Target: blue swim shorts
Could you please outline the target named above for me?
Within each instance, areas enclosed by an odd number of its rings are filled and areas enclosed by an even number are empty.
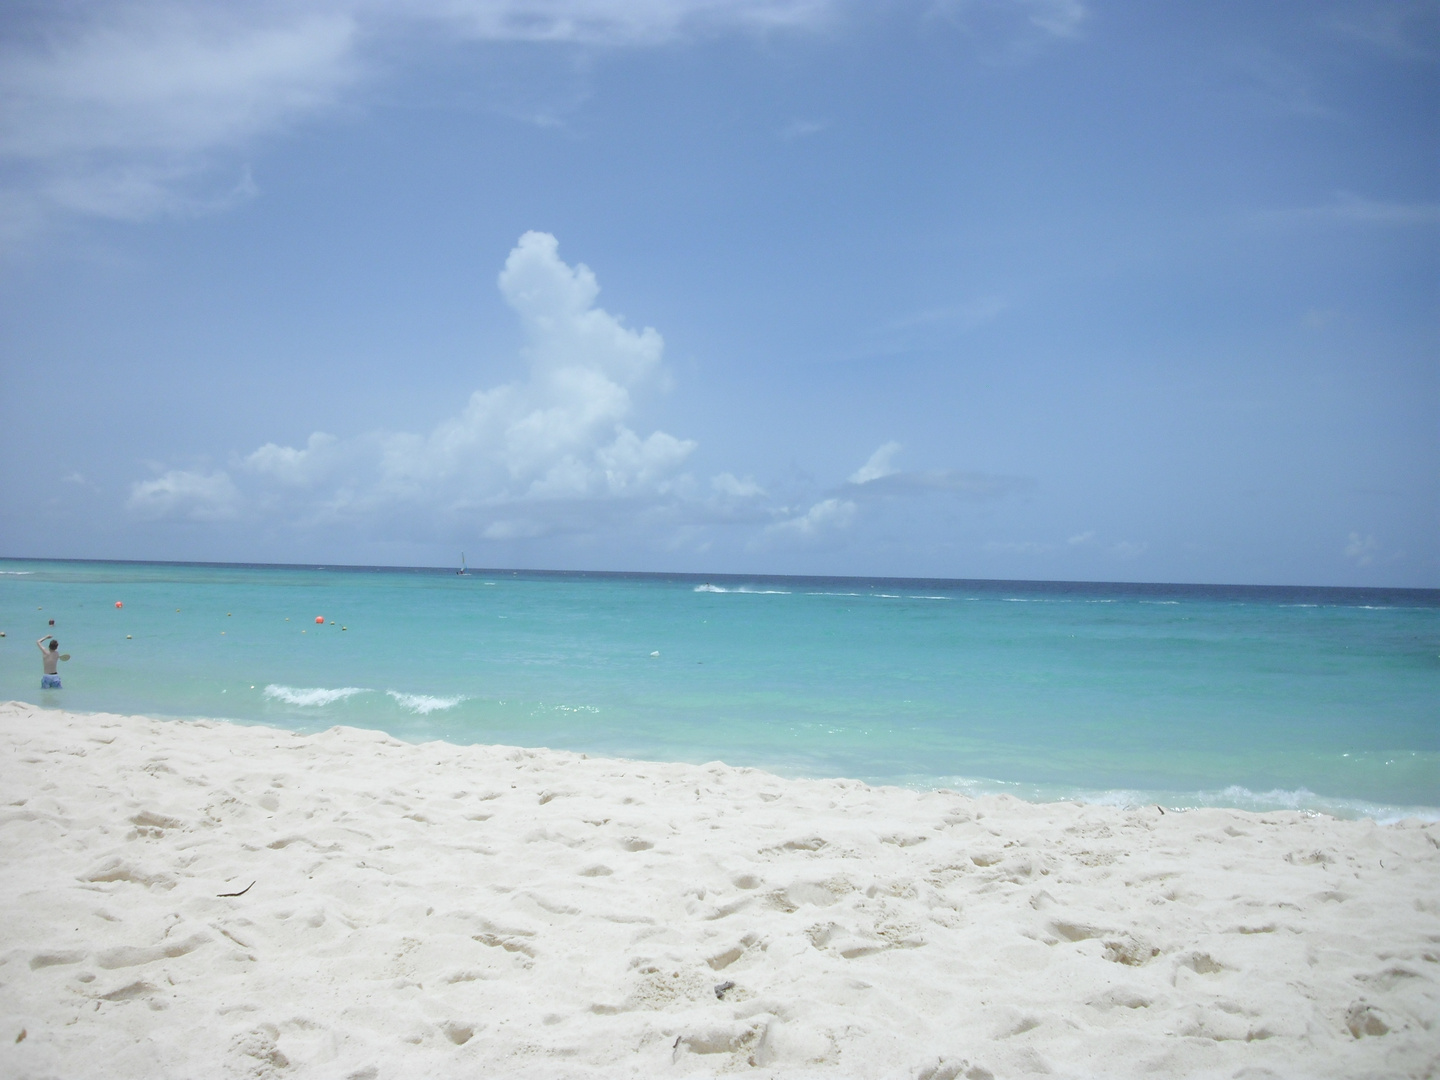
[[[42,677],[41,689],[62,689],[61,679],[59,675],[44,674]]]

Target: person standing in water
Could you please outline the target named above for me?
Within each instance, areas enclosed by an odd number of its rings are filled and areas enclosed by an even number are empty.
[[[61,689],[62,685],[58,672],[58,662],[63,659],[69,659],[68,655],[62,657],[59,652],[59,643],[48,633],[37,639],[37,645],[42,653],[44,674],[42,676],[41,689]],[[48,650],[46,644],[48,638]]]

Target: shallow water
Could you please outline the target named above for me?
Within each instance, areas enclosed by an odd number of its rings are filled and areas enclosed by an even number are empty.
[[[71,709],[232,718],[313,731],[339,723],[383,729],[403,738],[540,745],[635,757],[761,766],[781,773],[1098,801],[1316,809],[1344,816],[1440,815],[1440,591],[1299,589],[797,578],[716,578],[516,572],[224,566],[0,560],[0,697]],[[63,649],[65,690],[41,692],[34,639],[53,616]]]

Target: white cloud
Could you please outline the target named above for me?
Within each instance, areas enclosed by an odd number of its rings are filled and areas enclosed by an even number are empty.
[[[880,446],[860,469],[850,476],[848,482],[857,485],[862,485],[899,472],[891,464],[893,457],[901,450],[901,444],[891,441]]]
[[[375,67],[365,52],[367,44],[422,29],[459,39],[567,43],[596,47],[653,46],[694,33],[810,26],[824,19],[836,0],[447,0],[303,0],[293,3],[230,4],[214,0],[133,0],[113,4],[37,6],[26,33],[13,33],[0,50],[0,230],[12,237],[37,229],[58,212],[130,220],[219,209],[256,192],[244,158],[257,141],[331,109]]]
[[[0,50],[0,159],[9,168],[11,204],[24,198],[37,214],[48,208],[123,219],[206,209],[254,190],[243,167],[232,162],[228,178],[211,176],[219,155],[329,105],[357,72],[353,54],[356,26],[353,16],[317,8],[239,8],[208,4],[140,3],[103,8]]]
[[[765,495],[764,489],[751,477],[740,479],[727,471],[712,478],[711,487],[718,494],[729,499],[751,499]]]
[[[1355,561],[1357,565],[1363,567],[1371,564],[1379,550],[1379,544],[1373,535],[1362,536],[1356,532],[1350,532],[1349,541],[1344,550],[1345,557]]]
[[[245,467],[256,473],[271,477],[285,485],[304,485],[313,483],[323,478],[329,465],[334,461],[337,441],[333,435],[318,432],[311,434],[303,451],[269,442],[252,453],[244,460]]]
[[[803,514],[780,521],[768,526],[766,532],[775,536],[802,539],[811,539],[826,531],[847,528],[854,519],[857,509],[855,502],[834,498],[828,498],[813,505]]]
[[[1095,540],[1096,534],[1094,530],[1089,530],[1070,536],[1066,541],[1069,546],[1080,546],[1090,544]]]
[[[554,236],[530,231],[519,240],[499,277],[500,292],[522,321],[529,377],[472,394],[464,408],[426,434],[374,432],[346,440],[318,431],[301,448],[268,443],[237,461],[234,474],[247,486],[250,511],[302,523],[383,522],[400,514],[408,524],[432,528],[445,521],[495,537],[533,536],[595,522],[611,511],[584,509],[587,503],[624,503],[633,509],[676,499],[689,481],[678,472],[697,444],[657,430],[643,437],[627,426],[634,408],[632,393],[658,381],[664,343],[654,328],[632,329],[595,304],[600,289],[593,273],[583,264],[572,267],[561,261]],[[237,514],[242,501],[230,475],[173,472],[135,486],[131,508],[156,516],[207,513]]]
[[[721,471],[703,486],[685,468],[698,444],[657,429],[644,435],[635,430],[636,396],[663,386],[664,340],[654,328],[632,328],[598,305],[599,284],[588,266],[565,264],[550,233],[527,232],[509,254],[496,284],[523,328],[522,373],[512,381],[473,392],[458,410],[425,432],[374,431],[346,437],[315,431],[300,447],[271,442],[233,458],[228,470],[208,472],[175,469],[132,485],[128,508],[139,516],[263,522],[310,530],[348,529],[371,541],[435,542],[443,537],[513,541],[557,535],[642,537],[664,543],[708,544],[707,530],[722,526],[760,528],[764,537],[809,541],[850,527],[863,504],[937,492],[973,498],[998,497],[1026,483],[1018,479],[944,470],[902,474],[891,463],[901,444],[885,442],[838,489],[780,508],[754,478]]]
[[[1149,548],[1148,542],[1121,541],[1109,547],[1110,552],[1115,556],[1122,559],[1132,559],[1144,554]]]
[[[200,521],[217,521],[237,517],[242,497],[228,474],[222,471],[210,473],[180,470],[171,470],[154,479],[133,483],[127,505],[132,512],[148,517],[185,517]]]
[[[404,56],[394,45],[405,38],[568,45],[594,49],[651,48],[702,35],[807,30],[825,25],[854,0],[261,0],[243,5],[215,0],[119,0],[114,3],[33,5],[0,49],[0,237],[15,238],[38,230],[59,213],[132,220],[210,212],[251,197],[258,191],[246,160],[260,142],[346,103],[355,89]],[[984,6],[1052,37],[1073,37],[1087,13],[1079,0],[996,0]],[[828,122],[799,118],[780,133],[794,139],[822,131]],[[939,0],[936,8],[971,10],[975,0]],[[555,123],[543,111],[537,122]]]

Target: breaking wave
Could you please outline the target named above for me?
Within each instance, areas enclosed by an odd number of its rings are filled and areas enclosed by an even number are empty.
[[[348,687],[334,689],[324,688],[296,688],[272,684],[265,686],[264,696],[295,706],[306,707],[322,707],[358,694],[371,692],[364,688]]]
[[[409,694],[387,689],[386,694],[408,711],[422,715],[452,708],[468,699],[463,695],[448,697],[438,697],[419,694]]]

